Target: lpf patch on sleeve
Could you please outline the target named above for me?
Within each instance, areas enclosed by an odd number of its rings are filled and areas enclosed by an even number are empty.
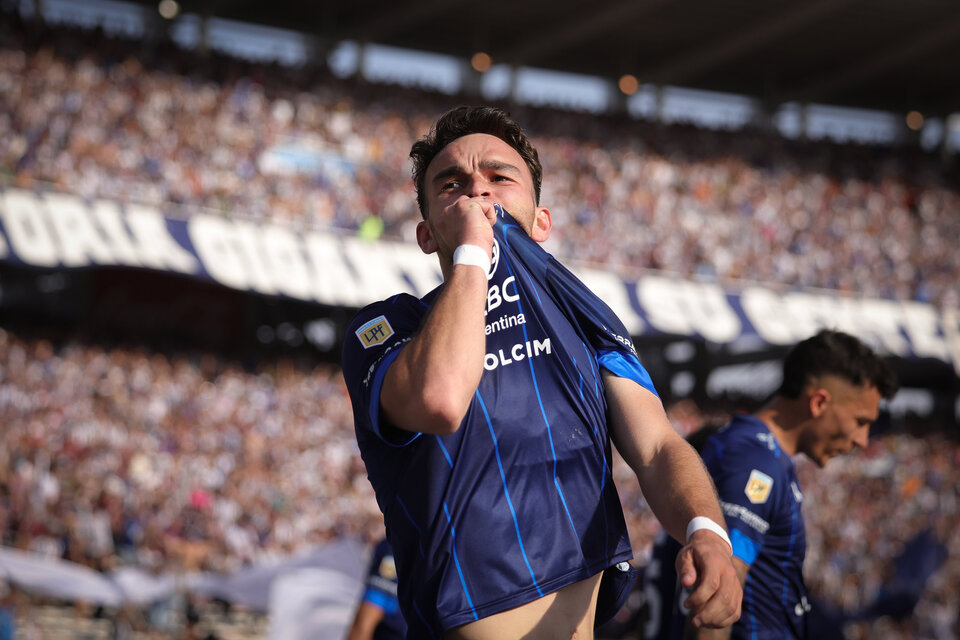
[[[356,335],[365,349],[373,347],[382,343],[387,339],[394,334],[394,332],[388,320],[382,315],[367,322],[355,331]]]
[[[390,555],[388,555],[383,557],[379,565],[378,570],[379,575],[389,580],[396,580],[397,574],[394,558]]]
[[[750,502],[754,504],[760,504],[765,503],[768,499],[774,482],[771,477],[754,468],[751,472],[744,491]]]

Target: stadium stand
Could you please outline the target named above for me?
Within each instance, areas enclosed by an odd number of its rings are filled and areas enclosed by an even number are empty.
[[[383,523],[356,449],[347,397],[336,364],[268,355],[242,361],[219,350],[93,339],[68,327],[40,328],[4,315],[0,322],[0,531],[4,546],[69,560],[104,572],[131,565],[158,575],[202,571],[228,574],[339,539],[376,540]],[[417,218],[405,155],[411,143],[454,97],[338,79],[322,69],[296,70],[180,51],[165,43],[124,41],[96,32],[28,23],[6,13],[0,35],[0,186],[154,204],[174,216],[204,213],[310,229],[358,233],[372,217],[383,223],[372,235],[409,239]],[[516,106],[519,120],[530,123],[549,175],[543,198],[554,207],[557,228],[548,248],[560,257],[629,275],[653,269],[685,277],[821,288],[960,307],[960,260],[954,246],[960,231],[957,171],[919,151],[787,140],[756,131],[723,132]],[[875,439],[865,454],[832,462],[824,473],[802,475],[810,537],[808,581],[819,601],[834,603],[849,638],[953,638],[960,635],[960,510],[960,448],[940,424],[912,433],[906,423]],[[147,612],[96,611],[15,590],[22,637],[64,637],[82,621],[89,637],[107,637],[127,615],[135,637],[158,637],[191,621],[181,593]],[[642,561],[659,529],[624,465],[615,468],[637,556]],[[215,602],[191,602],[222,638],[264,637],[266,621],[254,612],[223,612]],[[919,538],[928,550],[946,549],[946,558],[926,575],[898,581],[898,560]],[[667,409],[674,424],[684,432],[721,415],[721,409],[678,402]],[[875,609],[892,594],[901,597],[903,616]]]
[[[132,43],[92,32],[24,24],[11,17],[0,34],[0,83],[22,90],[5,92],[4,118],[0,122],[0,175],[4,183],[161,206],[187,214],[201,210],[258,221],[273,220],[303,228],[334,228],[355,232],[370,216],[380,219],[383,235],[410,240],[417,215],[405,155],[435,113],[460,99],[337,79],[323,69],[295,70],[185,52],[163,43]],[[556,232],[549,248],[560,257],[628,273],[652,269],[683,276],[825,288],[869,296],[959,306],[960,261],[950,239],[960,236],[958,172],[923,151],[796,141],[750,131],[720,132],[547,110],[530,117],[518,106],[517,117],[530,123],[548,172],[543,197],[556,211]]]

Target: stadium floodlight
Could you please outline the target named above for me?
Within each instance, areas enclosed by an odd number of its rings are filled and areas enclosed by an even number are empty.
[[[471,65],[474,70],[481,73],[488,71],[492,65],[492,59],[490,55],[482,51],[474,54],[471,58]]]
[[[620,90],[624,95],[631,96],[637,92],[639,88],[639,81],[633,74],[623,74],[618,81],[618,86]]]
[[[918,131],[924,126],[924,116],[919,111],[911,110],[906,114],[906,124],[909,129],[913,131]]]
[[[158,5],[158,13],[165,19],[172,20],[179,15],[180,9],[179,3],[175,0],[161,0]]]

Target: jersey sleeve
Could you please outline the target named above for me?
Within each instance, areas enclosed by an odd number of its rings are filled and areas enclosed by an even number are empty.
[[[540,284],[569,320],[578,326],[585,340],[596,353],[598,366],[617,376],[631,379],[656,395],[656,390],[649,374],[641,363],[628,331],[612,309],[589,289],[584,283],[533,240],[498,206],[500,221],[495,229],[503,235],[505,243],[515,257]]]
[[[742,455],[729,457],[722,461],[706,463],[713,477],[724,513],[731,540],[734,556],[751,566],[765,541],[783,489],[789,484],[783,476],[782,469],[771,456],[759,456]]]
[[[388,614],[393,614],[399,612],[399,603],[397,595],[397,575],[395,562],[390,548],[386,541],[382,541],[376,548],[371,560],[368,572],[366,585],[362,599],[378,607]]]
[[[390,424],[381,413],[379,399],[384,377],[389,367],[415,332],[419,329],[422,319],[428,310],[425,304],[413,296],[402,294],[388,300],[370,305],[359,312],[349,325],[344,340],[341,361],[345,382],[350,394],[356,427],[370,431],[389,444],[401,446],[411,443],[418,435],[402,430]]]

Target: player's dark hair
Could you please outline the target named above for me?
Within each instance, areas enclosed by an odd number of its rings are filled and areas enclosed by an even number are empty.
[[[881,357],[855,337],[838,331],[822,330],[816,334],[798,343],[787,354],[783,367],[783,380],[777,394],[790,398],[798,398],[807,384],[813,379],[825,375],[837,376],[858,387],[866,384],[876,387],[883,398],[892,399],[899,386],[895,373],[887,359]]]
[[[499,108],[483,106],[459,106],[445,113],[436,121],[428,134],[413,144],[409,155],[413,160],[412,176],[416,191],[417,201],[422,217],[427,219],[427,206],[424,181],[427,168],[432,160],[449,144],[460,137],[472,134],[488,134],[501,139],[515,149],[524,161],[532,177],[535,194],[535,202],[539,205],[542,180],[542,168],[537,151],[519,124],[505,111]]]

